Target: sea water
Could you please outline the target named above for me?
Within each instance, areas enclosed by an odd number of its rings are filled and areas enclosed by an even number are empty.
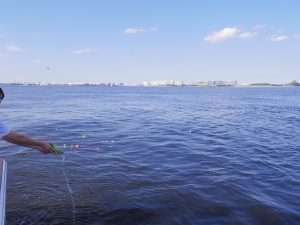
[[[41,155],[37,151],[0,142],[0,156],[8,161],[7,224],[121,224],[250,224],[298,224],[300,220],[300,88],[193,88],[189,87],[167,88],[77,86],[43,87],[18,86],[3,86],[7,96],[0,106],[1,120],[15,130],[39,139],[49,140],[64,150],[63,169],[61,155]]]

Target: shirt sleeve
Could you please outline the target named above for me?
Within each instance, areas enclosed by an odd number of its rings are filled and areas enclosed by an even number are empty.
[[[1,139],[9,133],[10,133],[11,130],[3,123],[0,121],[0,139]]]

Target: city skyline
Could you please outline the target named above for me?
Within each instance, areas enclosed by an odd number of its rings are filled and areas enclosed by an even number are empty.
[[[300,68],[298,61],[298,52],[300,52],[300,30],[297,25],[299,1],[288,1],[264,2],[259,1],[243,2],[232,0],[224,2],[215,1],[203,2],[194,0],[186,1],[149,1],[90,1],[86,2],[66,0],[62,2],[56,0],[39,2],[30,0],[25,2],[3,2],[0,11],[0,82],[38,82],[42,81],[55,83],[122,82],[131,84],[154,80],[183,80],[188,83],[203,80],[237,80],[241,83],[267,82],[272,83],[284,83],[294,80],[299,80]]]
[[[74,83],[68,82],[69,83],[64,83],[44,82],[46,81],[38,82],[0,82],[0,85],[12,85],[35,86],[80,86],[84,85],[84,86],[88,85],[93,86],[134,86],[157,87],[163,87],[174,86],[176,87],[185,86],[212,87],[220,86],[223,87],[229,86],[234,87],[243,87],[250,86],[255,87],[253,86],[260,87],[271,86],[275,87],[282,86],[300,86],[300,82],[296,80],[293,80],[289,82],[281,83],[258,82],[252,83],[239,83],[238,81],[226,80],[218,80],[196,81],[190,82],[188,83],[181,80],[157,80],[155,81],[146,81],[142,83],[138,83],[132,84],[133,83],[115,82],[84,82],[82,83],[78,82]]]

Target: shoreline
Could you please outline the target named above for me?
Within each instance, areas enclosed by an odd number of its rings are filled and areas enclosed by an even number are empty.
[[[13,86],[34,87],[74,87],[83,86],[88,87],[86,86],[97,87],[126,87],[134,87],[155,88],[183,88],[187,87],[192,88],[289,88],[300,87],[300,86],[286,85],[247,85],[227,86],[212,86],[182,85],[177,85],[179,86],[173,85],[162,85],[154,86],[134,85],[111,85],[91,84],[48,84],[44,85],[36,84],[16,84],[0,83],[0,86]]]

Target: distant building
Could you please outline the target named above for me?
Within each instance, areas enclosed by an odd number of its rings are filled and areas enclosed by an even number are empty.
[[[179,80],[176,80],[176,82],[175,80],[173,84],[176,86],[183,86],[183,81]]]
[[[183,85],[183,81],[177,80],[160,80],[162,81],[157,81],[145,82],[144,81],[143,86],[181,86]]]
[[[236,81],[199,81],[201,82],[197,82],[196,85],[197,86],[237,86],[238,84],[238,82]]]
[[[294,80],[292,82],[288,83],[288,86],[300,86],[300,83],[298,81]]]
[[[237,86],[237,81],[213,81],[213,86]]]
[[[193,85],[198,86],[213,86],[207,81],[199,81],[201,82],[197,82],[195,85],[194,83],[191,85],[195,86]]]
[[[145,81],[143,84],[143,86],[151,86],[151,82],[149,82]]]

